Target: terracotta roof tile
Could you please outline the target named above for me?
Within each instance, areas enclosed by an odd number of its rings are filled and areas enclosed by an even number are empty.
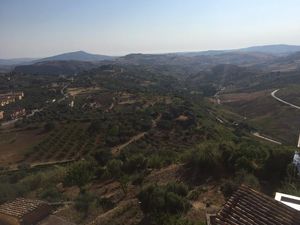
[[[39,207],[39,206],[47,204],[47,203],[44,202],[39,200],[34,200],[21,198],[17,198],[16,200],[2,204],[1,206],[0,204],[0,213],[12,216],[19,218],[21,218],[25,215],[33,211]]]
[[[300,225],[300,212],[281,203],[272,198],[254,190],[246,186],[241,186],[225,204],[222,210],[217,213],[216,224],[221,225]]]

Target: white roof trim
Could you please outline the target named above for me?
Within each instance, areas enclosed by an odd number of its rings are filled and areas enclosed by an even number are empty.
[[[275,200],[276,200],[281,202],[286,205],[299,211],[300,211],[300,197],[289,195],[277,192],[276,191]],[[286,198],[293,200],[299,201],[299,203],[295,203],[289,202],[284,200],[286,199],[281,199],[283,198],[281,197]]]

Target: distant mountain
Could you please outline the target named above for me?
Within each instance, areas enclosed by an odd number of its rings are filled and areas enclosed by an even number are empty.
[[[240,49],[236,50],[238,51],[247,52],[259,52],[272,54],[279,55],[286,55],[300,51],[300,46],[294,45],[266,45],[264,46],[257,46]]]
[[[31,62],[26,65],[17,65],[14,70],[15,72],[35,74],[56,75],[62,74],[67,75],[72,75],[81,72],[85,70],[89,70],[99,66],[101,61],[108,61],[114,59],[114,57],[107,56],[87,53],[83,51],[77,51],[75,52],[66,53],[50,57],[39,59]]]
[[[77,51],[75,52],[71,52],[53,56],[51,57],[43,58],[36,61],[36,62],[53,61],[68,61],[72,60],[77,61],[86,61],[91,62],[107,60],[112,60],[114,57],[103,55],[92,54],[82,51]]]
[[[0,66],[4,66],[2,65],[8,66],[17,65],[26,64],[33,63],[31,62],[37,59],[35,58],[17,58],[13,59],[0,59]]]
[[[220,50],[213,50],[194,52],[188,52],[170,53],[172,54],[188,56],[214,56],[226,53],[242,52],[245,53],[260,53],[276,55],[281,56],[286,55],[300,51],[300,46],[294,45],[285,45],[281,44],[283,45],[272,45],[256,46],[245,48],[238,49]]]
[[[190,66],[205,67],[209,67],[220,64],[231,64],[242,65],[247,66],[272,60],[277,57],[270,54],[265,53],[247,52],[236,52],[225,51],[223,52],[219,51],[218,53],[214,52],[203,54],[190,53],[172,54],[131,54],[117,59],[114,61],[125,64],[146,65],[181,65]]]
[[[63,60],[59,61],[52,61],[38,62],[34,64],[30,65],[24,65],[16,66],[14,70],[16,72],[28,74],[32,74],[51,75],[73,75],[79,73],[83,71],[88,70],[95,68],[99,66],[99,64],[95,62],[75,61],[70,61]]]

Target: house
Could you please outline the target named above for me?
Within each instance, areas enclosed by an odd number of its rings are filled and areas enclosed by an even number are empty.
[[[51,211],[51,207],[45,202],[39,200],[35,200],[22,198],[18,198],[13,201],[5,203],[1,205],[0,206],[0,224],[3,225],[32,225],[43,219],[49,215]]]
[[[0,94],[0,105],[3,106],[7,105],[16,101],[17,100],[22,100],[24,96],[24,92],[9,92],[11,93]]]
[[[214,215],[211,215],[210,218],[212,218],[211,222],[207,221],[209,225],[254,225],[258,224],[265,225],[300,225],[300,212],[295,209],[288,206],[266,195],[252,189],[246,186],[242,185],[231,197],[225,204],[221,210]]]
[[[10,115],[11,119],[16,119],[22,117],[26,115],[26,111],[23,107],[23,109],[20,109],[16,110]]]
[[[4,118],[4,111],[0,111],[0,120]]]

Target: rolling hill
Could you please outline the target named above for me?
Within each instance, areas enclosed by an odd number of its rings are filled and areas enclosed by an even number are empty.
[[[30,65],[22,65],[15,67],[14,71],[20,73],[31,74],[52,75],[73,75],[83,71],[92,69],[98,66],[97,63],[92,62],[78,61],[69,61],[63,60],[65,61],[52,61],[38,62],[34,64]]]

